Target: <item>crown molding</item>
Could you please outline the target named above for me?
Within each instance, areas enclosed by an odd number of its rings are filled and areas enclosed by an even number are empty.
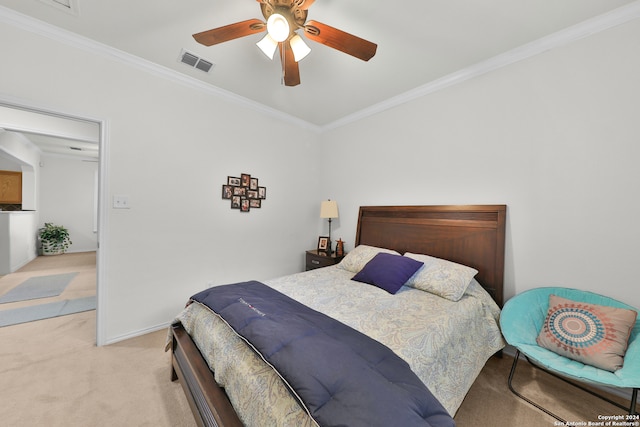
[[[320,131],[325,132],[360,120],[452,86],[493,71],[589,36],[636,19],[640,17],[640,0],[637,0],[629,4],[534,41],[445,76],[426,84],[346,116],[322,127]]]
[[[85,37],[17,12],[0,5],[0,22],[4,23],[59,42],[81,50],[117,61],[154,75],[203,92],[219,97],[236,104],[256,111],[266,115],[291,124],[317,133],[320,131],[320,127],[278,110],[207,83],[201,81],[176,71]]]
[[[0,22],[5,23],[91,53],[100,55],[129,65],[146,72],[210,94],[299,127],[318,133],[322,133],[363,119],[471,79],[542,53],[622,24],[640,17],[640,0],[636,1],[578,24],[473,65],[442,77],[434,81],[378,103],[325,125],[319,126],[212,85],[157,64],[25,15],[0,5]]]

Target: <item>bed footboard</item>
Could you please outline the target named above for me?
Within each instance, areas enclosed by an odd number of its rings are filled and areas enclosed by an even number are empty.
[[[223,389],[218,386],[211,371],[194,343],[181,324],[172,325],[172,368],[171,381],[179,380],[187,398],[197,424],[204,427],[243,427],[237,415]]]

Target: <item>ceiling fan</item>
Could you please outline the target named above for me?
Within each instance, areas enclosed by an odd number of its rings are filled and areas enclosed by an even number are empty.
[[[285,86],[295,86],[300,84],[300,78],[298,62],[310,52],[310,48],[306,45],[301,37],[297,34],[297,30],[302,29],[307,38],[353,56],[366,62],[375,55],[377,48],[376,44],[314,20],[307,21],[308,9],[316,0],[257,0],[260,4],[261,10],[266,22],[256,19],[251,19],[202,32],[192,35],[196,41],[206,46],[210,46],[261,32],[267,31],[266,36],[256,44],[269,57],[273,59],[275,49],[279,50],[283,71],[283,78]]]

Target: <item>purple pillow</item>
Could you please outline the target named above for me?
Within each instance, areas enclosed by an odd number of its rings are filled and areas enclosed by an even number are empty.
[[[351,279],[353,280],[373,285],[385,290],[394,295],[408,280],[416,271],[422,267],[424,263],[410,258],[392,254],[384,253],[377,253],[364,267]]]

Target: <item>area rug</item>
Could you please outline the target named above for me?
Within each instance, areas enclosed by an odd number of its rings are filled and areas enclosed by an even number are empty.
[[[28,279],[12,289],[0,297],[0,304],[21,301],[57,296],[61,294],[71,281],[77,274],[76,272],[62,274],[32,277]]]
[[[96,309],[96,296],[91,296],[83,298],[59,301],[51,303],[0,311],[0,327],[23,323],[77,313]]]

